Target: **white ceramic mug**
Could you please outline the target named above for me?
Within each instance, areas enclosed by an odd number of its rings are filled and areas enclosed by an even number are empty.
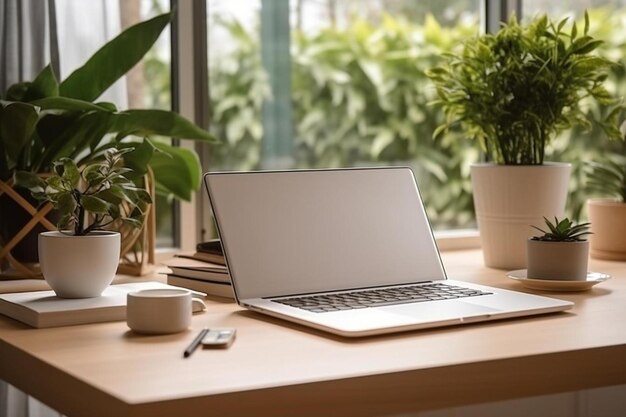
[[[193,303],[200,304],[202,310],[206,309],[204,302],[193,297],[190,291],[183,289],[147,289],[129,293],[127,297],[127,324],[134,332],[149,334],[164,334],[181,332],[188,328],[191,323]]]

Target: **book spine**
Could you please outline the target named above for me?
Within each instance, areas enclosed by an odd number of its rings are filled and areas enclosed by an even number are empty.
[[[180,277],[173,275],[167,275],[167,283],[170,285],[187,288],[193,290],[199,291],[207,294],[231,299],[235,299],[231,285],[227,283],[213,282]]]

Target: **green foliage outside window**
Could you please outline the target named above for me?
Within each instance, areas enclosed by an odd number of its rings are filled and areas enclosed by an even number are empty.
[[[473,216],[469,179],[469,165],[478,159],[478,152],[466,143],[445,140],[432,142],[432,132],[442,121],[439,111],[428,105],[435,95],[423,71],[437,63],[439,55],[478,31],[477,24],[444,28],[430,15],[422,26],[386,16],[378,28],[362,20],[354,20],[346,30],[328,28],[314,35],[295,32],[292,41],[292,90],[296,152],[294,165],[298,167],[331,167],[382,164],[407,164],[413,166],[421,180],[420,187],[427,200],[429,216],[440,227],[461,227],[471,224]],[[212,121],[211,132],[223,140],[223,145],[213,148],[210,169],[254,169],[260,166],[262,131],[261,117],[262,99],[269,98],[267,80],[262,70],[257,37],[235,21],[220,21],[237,44],[229,55],[209,63]]]
[[[443,27],[430,15],[421,23],[408,22],[404,19],[386,16],[380,25],[374,26],[357,18],[345,29],[329,28],[315,34],[292,32],[292,90],[296,151],[294,167],[327,167],[384,164],[404,164],[412,166],[416,171],[428,213],[437,229],[473,226],[473,209],[468,167],[480,157],[472,143],[450,134],[434,141],[431,134],[443,120],[442,112],[429,104],[435,98],[435,90],[423,71],[438,64],[444,51],[457,51],[462,41],[478,33],[478,25],[461,25],[451,28]],[[260,168],[263,131],[261,119],[262,100],[269,97],[268,83],[261,64],[258,38],[255,31],[247,30],[234,20],[217,22],[227,29],[235,44],[231,52],[209,63],[212,126],[209,130],[224,142],[221,146],[212,148],[209,168],[213,170],[222,168],[246,170]],[[568,216],[577,219],[588,193],[584,188],[585,178],[582,161],[600,159],[602,154],[620,146],[618,142],[609,141],[595,124],[590,133],[575,129],[557,136],[546,150],[546,160],[571,162],[574,166]],[[593,36],[607,41],[598,51],[610,59],[624,62],[626,55],[626,32],[621,30],[626,11],[598,9],[589,11]],[[626,77],[621,66],[613,70],[607,86],[611,92],[626,93]],[[597,120],[605,118],[608,110],[586,102],[582,107]]]

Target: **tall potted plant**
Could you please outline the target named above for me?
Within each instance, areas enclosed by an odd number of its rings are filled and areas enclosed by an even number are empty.
[[[16,171],[26,171],[45,176],[52,171],[53,161],[68,158],[79,166],[101,159],[108,149],[116,147],[133,149],[123,155],[124,164],[132,170],[131,181],[141,177],[152,167],[154,172],[157,192],[188,200],[200,184],[201,169],[197,155],[193,151],[150,140],[153,135],[199,140],[211,143],[216,141],[213,136],[179,115],[171,111],[138,109],[120,110],[112,103],[98,101],[98,97],[134,66],[152,46],[171,19],[169,12],[130,27],[97,51],[86,63],[60,82],[49,65],[31,82],[21,82],[10,87],[0,99],[0,213],[0,259],[14,251],[19,243],[27,242],[26,248],[36,255],[36,237],[39,230],[27,227],[31,219],[32,204],[22,221],[17,221],[28,205],[26,192],[15,188],[13,178]],[[27,228],[33,238],[29,242],[23,234]],[[27,254],[25,261],[37,260]]]
[[[436,88],[438,97],[437,103],[445,112],[447,121],[434,132],[435,137],[458,127],[468,137],[477,141],[491,162],[472,165],[471,172],[475,209],[483,247],[485,264],[490,267],[509,269],[526,267],[526,241],[533,233],[527,224],[538,224],[546,217],[563,217],[571,168],[569,164],[543,162],[547,146],[557,133],[576,125],[589,128],[592,122],[583,109],[585,100],[594,100],[606,106],[615,102],[603,84],[613,63],[593,53],[602,42],[588,35],[589,19],[585,12],[584,28],[580,32],[576,23],[568,26],[566,18],[557,23],[544,16],[535,19],[526,26],[520,25],[514,15],[497,33],[480,35],[466,42],[460,55],[447,54],[443,65],[427,71]],[[612,112],[608,120],[601,125],[612,136],[615,129],[610,129],[617,112]]]

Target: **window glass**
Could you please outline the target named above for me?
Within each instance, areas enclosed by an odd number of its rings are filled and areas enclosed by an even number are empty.
[[[533,0],[523,0],[523,16],[526,21],[546,13],[554,20],[568,18],[569,22],[576,21],[578,28],[584,28],[584,13],[587,9],[590,19],[590,35],[605,42],[596,50],[600,55],[622,64],[615,67],[605,85],[607,89],[617,97],[626,97],[626,73],[624,67],[626,63],[626,33],[623,28],[626,21],[626,0],[569,0],[565,1]],[[610,153],[623,153],[623,144],[615,141],[610,141],[598,126],[594,125],[590,131],[573,130],[562,134],[554,141],[546,153],[546,159],[572,163],[573,168],[568,205],[568,214],[577,218],[586,218],[585,201],[590,195],[590,191],[585,188],[586,172],[585,161],[602,161]],[[608,107],[589,103],[588,110],[596,120],[600,120],[608,114]]]
[[[428,104],[436,95],[423,71],[437,64],[443,52],[453,50],[465,39],[479,33],[481,2],[477,0],[384,1],[328,0],[208,0],[209,88],[211,111],[211,131],[225,143],[212,148],[208,168],[212,170],[224,169],[245,170],[257,169],[408,165],[414,169],[432,223],[438,229],[474,227],[473,209],[469,179],[469,165],[480,157],[473,143],[449,139],[433,141],[432,133],[442,120],[442,112]]]
[[[169,0],[104,0],[99,2],[75,0],[57,0],[56,4],[59,46],[61,79],[65,78],[85,62],[94,53],[107,42],[119,34],[123,29],[170,10]],[[101,96],[98,100],[114,102],[119,109],[140,108],[171,109],[170,78],[171,57],[170,38],[170,29],[168,25],[154,45],[141,62]],[[156,199],[157,221],[157,246],[174,247],[174,233],[173,204],[164,197],[158,195]],[[170,141],[170,138],[156,138],[156,140]]]

